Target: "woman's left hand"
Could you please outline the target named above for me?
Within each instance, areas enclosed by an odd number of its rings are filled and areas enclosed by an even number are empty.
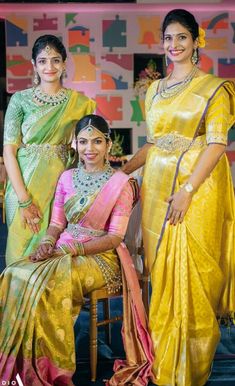
[[[179,191],[168,198],[167,201],[170,205],[170,207],[167,219],[170,223],[171,225],[175,225],[178,223],[182,223],[182,222],[187,211],[191,203],[192,197],[192,193],[189,193],[183,188],[179,190]]]
[[[48,243],[42,243],[44,244],[39,244],[39,245],[35,252],[30,255],[29,257],[30,261],[35,262],[45,260],[49,258],[52,254],[54,250],[54,246]]]

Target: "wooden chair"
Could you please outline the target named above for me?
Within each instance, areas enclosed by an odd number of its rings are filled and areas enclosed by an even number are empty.
[[[105,326],[105,334],[106,340],[109,345],[111,344],[111,328],[110,324],[119,321],[123,319],[122,315],[111,317],[110,314],[110,300],[118,297],[122,297],[122,288],[117,293],[113,294],[109,294],[106,286],[102,288],[97,290],[92,291],[88,296],[90,307],[90,359],[91,381],[96,382],[97,364],[97,345],[98,327]],[[148,314],[149,302],[149,276],[143,272],[143,274],[138,274],[140,285],[142,289],[142,293],[143,301],[146,311]],[[98,303],[100,300],[102,302],[103,314],[103,319],[98,321]]]

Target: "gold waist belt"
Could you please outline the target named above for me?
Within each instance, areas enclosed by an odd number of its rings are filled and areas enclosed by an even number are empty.
[[[26,144],[21,146],[21,150],[23,148],[27,155],[39,156],[43,156],[46,160],[50,160],[55,158],[59,158],[65,161],[68,159],[68,150],[72,147],[69,145],[60,144],[62,145],[41,144]]]
[[[75,238],[79,238],[77,237],[83,235],[90,236],[99,237],[107,234],[107,232],[102,230],[96,230],[88,228],[83,227],[77,224],[75,224],[69,223],[66,230],[69,233]]]
[[[156,147],[169,152],[180,151],[185,151],[189,149],[200,149],[206,146],[206,144],[205,140],[201,139],[199,137],[195,139],[191,139],[172,133],[161,137],[159,137],[155,139],[155,143]]]

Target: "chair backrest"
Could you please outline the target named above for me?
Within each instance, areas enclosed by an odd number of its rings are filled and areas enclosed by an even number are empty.
[[[140,198],[132,210],[132,212],[129,221],[124,241],[128,249],[131,256],[132,256],[135,267],[138,272],[143,273],[143,266],[142,259],[139,253],[140,250],[142,246],[142,241],[141,218],[141,207]],[[134,177],[137,181],[140,189],[142,182],[142,177],[140,176],[134,176]]]

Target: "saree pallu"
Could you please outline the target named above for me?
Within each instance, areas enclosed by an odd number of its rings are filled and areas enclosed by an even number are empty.
[[[8,266],[1,276],[0,281],[0,381],[6,381],[15,380],[18,373],[25,386],[73,385],[72,378],[76,366],[73,324],[73,318],[78,315],[82,305],[84,295],[103,286],[105,281],[102,271],[99,267],[94,256],[76,256],[72,258],[70,254],[64,254],[57,251],[50,259],[32,264],[25,260],[18,261]],[[123,336],[127,344],[127,362],[118,363],[120,370],[117,374],[118,378],[111,379],[109,385],[123,385],[127,377],[135,386],[142,386],[147,385],[151,371],[151,342],[147,330],[146,318],[141,300],[141,293],[132,260],[124,244],[117,249],[98,254],[117,276],[120,270],[117,258],[117,252],[123,265],[123,271],[125,302]],[[129,183],[128,178],[124,173],[118,172],[103,186],[101,192],[87,200],[87,206],[80,205],[69,190],[65,205],[65,211],[72,221],[77,216],[81,234],[76,240],[88,240],[92,238],[91,233],[95,234],[104,231],[114,207],[120,195]],[[62,233],[57,245],[64,244],[66,240],[74,240],[66,227],[67,231]],[[61,199],[57,198],[58,206],[52,214],[52,220],[58,223]],[[62,174],[69,178],[64,181],[66,188],[73,171],[70,170]],[[127,195],[122,206],[126,205]],[[132,346],[128,345],[131,338]],[[133,332],[130,327],[135,327]]]
[[[8,182],[6,190],[6,213],[8,229],[8,236],[6,252],[6,263],[9,264],[23,257],[29,255],[37,244],[47,228],[49,220],[52,201],[58,177],[71,162],[70,145],[73,137],[75,124],[82,116],[93,112],[95,106],[94,102],[78,92],[71,90],[67,90],[68,96],[68,100],[61,104],[56,106],[39,106],[33,103],[32,89],[28,89],[13,95],[9,104],[5,119],[4,140],[4,144],[14,144],[18,146],[17,159],[24,183],[28,192],[32,197],[34,202],[39,208],[43,217],[40,223],[40,232],[34,235],[27,227],[24,229],[21,222],[18,207],[17,197],[10,181]]]
[[[233,187],[227,158],[224,154],[210,175],[193,196],[191,204],[182,224],[170,225],[167,219],[169,205],[166,201],[168,197],[179,190],[187,181],[194,169],[200,156],[209,143],[225,143],[228,130],[234,122],[234,86],[228,82],[207,75],[203,77],[195,78],[187,89],[173,100],[160,100],[156,95],[156,83],[148,93],[146,107],[147,120],[149,127],[149,137],[155,144],[149,150],[146,162],[142,190],[143,234],[146,262],[151,273],[152,293],[150,305],[149,323],[154,347],[153,380],[157,385],[186,386],[201,386],[205,384],[209,376],[213,358],[220,335],[216,314],[225,314],[235,310],[235,270],[234,226],[235,212]],[[223,108],[223,97],[226,101]]]

